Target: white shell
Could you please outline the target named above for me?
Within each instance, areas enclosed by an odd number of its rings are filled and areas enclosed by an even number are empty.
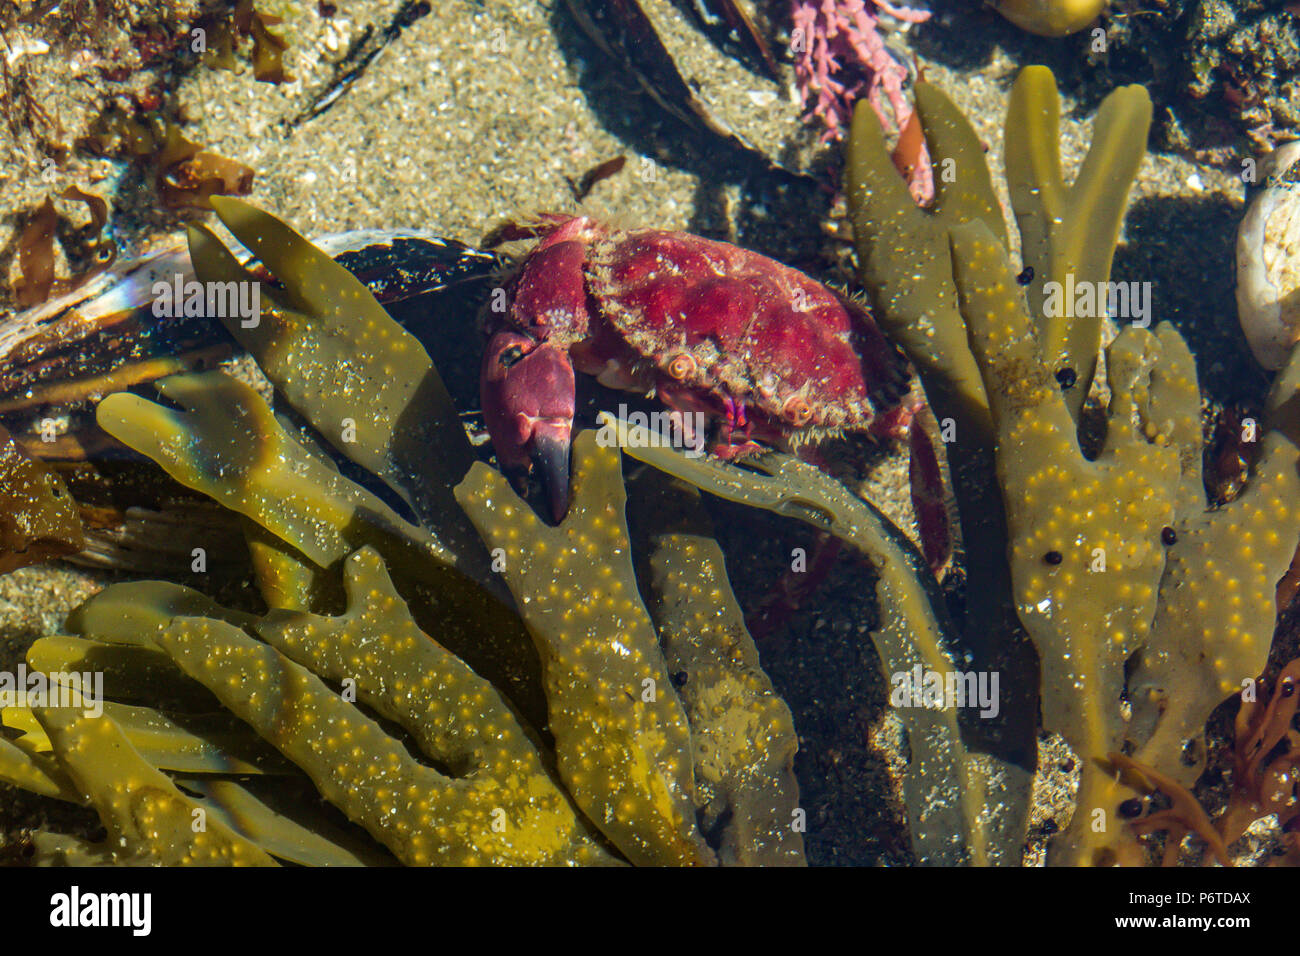
[[[1239,228],[1237,244],[1237,291],[1238,317],[1255,358],[1267,369],[1278,369],[1285,363],[1295,342],[1300,339],[1300,140],[1282,146],[1269,155],[1260,165],[1260,175],[1265,185],[1252,201]]]

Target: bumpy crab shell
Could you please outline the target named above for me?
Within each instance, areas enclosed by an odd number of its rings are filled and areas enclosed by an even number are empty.
[[[775,260],[727,244],[673,231],[616,231],[594,242],[587,257],[588,288],[610,326],[664,375],[690,389],[741,402],[765,415],[773,424],[804,433],[863,430],[897,403],[909,385],[906,360],[884,337],[863,307]]]

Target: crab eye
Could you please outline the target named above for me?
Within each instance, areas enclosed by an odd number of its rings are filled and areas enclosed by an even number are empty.
[[[522,359],[525,354],[521,346],[516,345],[508,348],[501,353],[498,360],[500,365],[504,368],[510,368]]]

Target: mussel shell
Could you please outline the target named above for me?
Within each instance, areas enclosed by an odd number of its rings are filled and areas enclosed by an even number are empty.
[[[477,282],[502,267],[502,257],[496,253],[479,249],[427,232],[413,231],[359,230],[319,237],[311,241],[362,281],[381,304],[400,302],[413,297]]]
[[[189,281],[195,277],[184,244],[174,242],[150,255],[120,264],[72,292],[0,321],[0,416],[9,419],[22,412],[95,400],[110,392],[194,366],[196,361],[211,361],[231,353],[233,344],[219,324],[206,319],[162,318],[152,315],[153,289],[155,282]]]
[[[218,321],[208,318],[155,317],[152,310],[154,283],[194,280],[194,273],[185,244],[178,239],[149,255],[122,263],[68,294],[0,321],[0,419],[21,431],[24,415],[57,413],[100,400],[104,395],[182,371],[211,366],[235,354],[236,345]],[[381,303],[389,304],[481,279],[500,268],[499,256],[430,233],[405,230],[367,230],[325,235],[313,241],[361,279]],[[245,260],[254,273],[260,271],[256,262]]]

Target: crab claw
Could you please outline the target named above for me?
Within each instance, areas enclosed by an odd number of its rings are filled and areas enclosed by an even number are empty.
[[[546,491],[555,522],[562,520],[568,509],[570,438],[575,405],[575,383],[573,367],[566,349],[508,329],[492,336],[487,345],[481,369],[481,400],[487,426],[502,469],[523,477],[534,465]]]

